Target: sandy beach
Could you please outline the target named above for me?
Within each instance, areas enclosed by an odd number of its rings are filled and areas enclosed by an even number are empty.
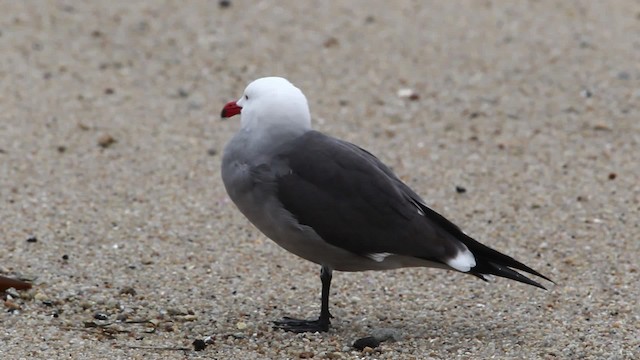
[[[33,282],[33,289],[4,292],[0,324],[0,359],[631,359],[640,357],[640,6],[637,1],[333,1],[321,2],[299,1],[1,1],[0,13],[0,275]],[[555,280],[545,291],[501,278],[487,284],[471,276],[433,269],[404,269],[385,272],[334,273],[331,293],[332,329],[324,334],[293,334],[271,329],[271,322],[284,316],[315,317],[320,307],[319,267],[287,253],[253,227],[230,202],[219,175],[223,147],[239,127],[239,118],[220,121],[222,105],[239,97],[248,82],[267,75],[285,76],[305,92],[316,129],[355,143],[377,155],[434,208],[479,241],[512,256]],[[392,333],[398,338],[362,352],[351,347],[354,341],[380,331]],[[194,351],[194,340],[208,340],[203,351]]]

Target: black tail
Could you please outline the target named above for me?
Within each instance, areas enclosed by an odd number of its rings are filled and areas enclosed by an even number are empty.
[[[488,274],[511,279],[516,281],[534,286],[546,290],[546,288],[537,282],[513,270],[512,268],[524,271],[542,278],[553,283],[552,280],[513,258],[480,243],[467,235],[464,235],[464,238],[459,238],[475,256],[476,260],[476,265],[469,273],[482,279],[486,280],[482,275]]]
[[[419,206],[431,220],[436,222],[451,234],[466,245],[476,258],[476,266],[471,269],[469,273],[486,281],[487,279],[482,275],[494,275],[510,279],[546,290],[546,288],[537,282],[513,270],[512,268],[524,271],[554,283],[552,280],[520,262],[509,256],[501,253],[489,247],[484,245],[470,237],[463,232],[454,224],[430,208],[418,201]]]

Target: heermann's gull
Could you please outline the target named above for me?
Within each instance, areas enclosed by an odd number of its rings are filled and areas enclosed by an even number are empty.
[[[322,297],[320,317],[316,320],[303,320],[286,317],[275,323],[276,327],[292,332],[327,331],[330,325],[329,292],[333,270],[346,271],[383,270],[405,267],[438,267],[474,275],[486,281],[486,275],[496,275],[545,289],[542,285],[511,269],[518,269],[550,281],[547,277],[512,258],[488,247],[469,237],[454,224],[428,207],[422,199],[372,154],[355,145],[312,130],[308,103],[303,93],[286,79],[278,77],[266,77],[255,80],[247,86],[241,99],[225,104],[221,114],[224,119],[241,113],[241,129],[225,147],[222,165],[222,179],[230,197],[240,210],[258,229],[285,249],[305,259],[321,265]]]

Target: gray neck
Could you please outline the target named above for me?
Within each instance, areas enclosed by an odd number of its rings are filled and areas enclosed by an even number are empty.
[[[232,139],[225,149],[225,154],[234,153],[236,157],[244,158],[248,162],[252,159],[256,160],[267,156],[271,156],[275,150],[283,144],[300,136],[311,130],[300,127],[273,126],[271,127],[260,127],[252,129],[241,129]]]

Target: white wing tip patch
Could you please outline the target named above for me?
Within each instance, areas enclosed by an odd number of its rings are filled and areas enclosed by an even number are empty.
[[[457,253],[456,256],[446,261],[447,265],[459,271],[464,272],[469,272],[471,268],[476,267],[476,261],[474,256],[466,247]]]
[[[485,281],[492,282],[496,279],[495,278],[493,275],[487,274],[480,274]]]
[[[385,258],[394,254],[385,252],[383,253],[375,253],[367,254],[367,257],[377,262],[381,262],[384,261]]]

